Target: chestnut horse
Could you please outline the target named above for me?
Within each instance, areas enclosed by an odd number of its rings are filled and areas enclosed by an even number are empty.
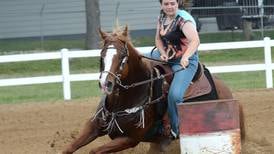
[[[163,91],[164,87],[163,76],[166,77],[171,74],[163,74],[165,75],[155,77],[155,74],[153,70],[153,63],[157,63],[144,58],[137,51],[132,44],[128,35],[128,30],[127,27],[123,30],[118,30],[111,33],[106,33],[100,30],[100,34],[103,41],[103,47],[101,53],[101,64],[100,87],[104,93],[95,115],[86,122],[84,129],[80,132],[79,137],[69,144],[63,152],[63,154],[67,154],[72,153],[96,139],[96,138],[107,134],[112,140],[109,142],[96,148],[91,150],[90,153],[109,153],[121,151],[135,146],[141,142],[150,142],[154,145],[159,145],[159,143],[168,137],[159,134],[159,127],[166,109],[166,95]],[[232,98],[232,94],[228,87],[220,80],[214,77],[213,78],[218,99],[228,99]]]

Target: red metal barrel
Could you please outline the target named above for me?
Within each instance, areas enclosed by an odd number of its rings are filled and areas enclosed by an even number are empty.
[[[237,101],[233,99],[226,99],[222,100],[205,101],[186,103],[182,103],[178,105],[178,112],[180,119],[180,145],[182,154],[216,154],[214,153],[223,154],[240,154],[241,152],[240,128],[239,115],[239,105]]]

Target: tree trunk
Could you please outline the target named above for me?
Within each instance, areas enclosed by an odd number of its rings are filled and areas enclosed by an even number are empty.
[[[183,8],[188,9],[193,6],[193,0],[179,0],[178,3],[179,1],[179,5],[183,6]]]
[[[100,27],[100,13],[99,4],[99,0],[86,0],[86,49],[98,49],[99,47],[99,40],[100,42],[98,30]]]
[[[252,28],[252,22],[250,20],[244,19],[243,22],[243,31],[245,39],[245,40],[249,41],[247,40],[252,40],[253,39]]]

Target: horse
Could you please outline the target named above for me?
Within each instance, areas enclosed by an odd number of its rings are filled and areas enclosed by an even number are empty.
[[[100,88],[104,94],[101,99],[96,112],[94,116],[87,121],[83,129],[75,140],[64,149],[63,154],[69,154],[88,144],[100,136],[108,135],[111,139],[109,142],[94,149],[91,149],[90,153],[109,153],[121,151],[130,148],[134,147],[141,142],[151,142],[151,148],[160,147],[160,144],[168,138],[158,132],[164,116],[166,115],[167,102],[166,95],[168,88],[168,83],[172,78],[173,72],[168,72],[166,68],[159,62],[151,60],[146,58],[137,51],[133,45],[130,39],[127,26],[122,30],[115,30],[111,33],[103,32],[100,28],[99,31],[103,45],[101,52],[100,67],[100,79],[99,84]],[[217,95],[216,99],[229,99],[233,98],[231,91],[222,81],[214,76],[212,76],[212,81],[215,86],[214,90]],[[198,97],[190,98],[191,101],[200,100],[206,100],[210,98],[206,94]],[[244,130],[242,120],[241,121],[241,129]],[[201,74],[195,78],[200,78]],[[241,120],[244,114],[241,114]]]

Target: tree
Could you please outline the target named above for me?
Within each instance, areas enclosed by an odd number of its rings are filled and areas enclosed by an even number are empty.
[[[188,8],[193,6],[193,0],[180,0],[178,1],[179,5],[179,8]]]
[[[86,0],[86,44],[86,49],[98,49],[99,47],[99,40],[100,42],[98,30],[100,27],[100,13],[99,4],[99,0]]]

